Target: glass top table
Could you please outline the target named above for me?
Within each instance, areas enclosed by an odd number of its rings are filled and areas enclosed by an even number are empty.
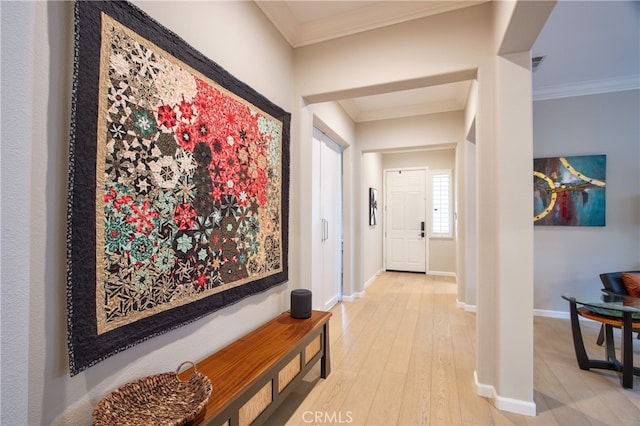
[[[570,316],[574,346],[579,367],[584,370],[595,368],[617,371],[622,373],[621,381],[623,388],[633,388],[633,376],[640,376],[640,368],[633,366],[633,339],[632,334],[634,330],[640,330],[640,299],[628,296],[619,296],[602,293],[593,297],[575,296],[565,294],[561,297],[570,303]],[[606,360],[593,360],[588,358],[585,348],[580,327],[579,316],[602,323],[602,328],[604,335]],[[622,361],[617,360],[613,336],[613,327],[622,329]]]
[[[640,298],[628,296],[611,295],[602,293],[600,297],[596,296],[587,297],[581,296],[573,296],[563,293],[562,298],[571,302],[572,298],[578,304],[586,307],[590,310],[599,314],[618,318],[622,318],[624,312],[630,312],[632,319],[640,319]]]

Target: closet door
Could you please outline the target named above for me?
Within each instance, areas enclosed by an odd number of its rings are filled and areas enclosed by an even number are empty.
[[[342,286],[342,233],[342,148],[315,128],[313,143],[318,145],[314,150],[318,155],[319,168],[317,168],[319,176],[313,181],[318,182],[316,187],[318,196],[320,231],[317,246],[318,250],[313,260],[317,263],[317,268],[313,268],[319,273],[314,278],[314,307],[323,310],[327,310],[341,300]]]

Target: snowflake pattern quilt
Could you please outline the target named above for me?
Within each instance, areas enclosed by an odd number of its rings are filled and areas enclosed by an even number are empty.
[[[130,3],[80,1],[75,4],[75,42],[74,85],[69,177],[67,279],[69,367],[72,375],[116,353],[159,334],[164,333],[287,280],[289,153],[289,114],[240,81]]]

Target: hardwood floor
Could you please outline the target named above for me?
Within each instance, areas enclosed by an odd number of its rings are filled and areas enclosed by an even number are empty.
[[[313,370],[268,421],[268,425],[350,424],[355,425],[463,425],[640,425],[640,378],[635,377],[633,390],[622,389],[617,373],[601,370],[582,371],[578,368],[572,344],[569,320],[538,317],[534,318],[535,344],[534,398],[539,415],[532,417],[513,414],[496,410],[489,400],[476,395],[473,376],[475,365],[475,315],[456,307],[456,286],[452,279],[418,274],[385,272],[367,289],[365,298],[339,304],[333,308],[330,330],[332,372],[326,380],[319,379],[319,371]],[[601,358],[605,350],[595,344],[600,325],[587,321],[581,321],[588,353],[595,358]],[[640,341],[634,338],[634,365],[640,365]],[[619,346],[619,332],[616,341]]]

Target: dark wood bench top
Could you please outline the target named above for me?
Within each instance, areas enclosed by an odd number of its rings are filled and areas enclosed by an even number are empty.
[[[331,316],[330,312],[312,311],[311,317],[307,319],[293,319],[288,311],[284,313],[230,344],[197,364],[197,370],[211,379],[213,390],[205,409],[204,420],[211,418],[231,404],[237,395],[244,393],[249,387],[293,351],[305,337],[325,324]]]

